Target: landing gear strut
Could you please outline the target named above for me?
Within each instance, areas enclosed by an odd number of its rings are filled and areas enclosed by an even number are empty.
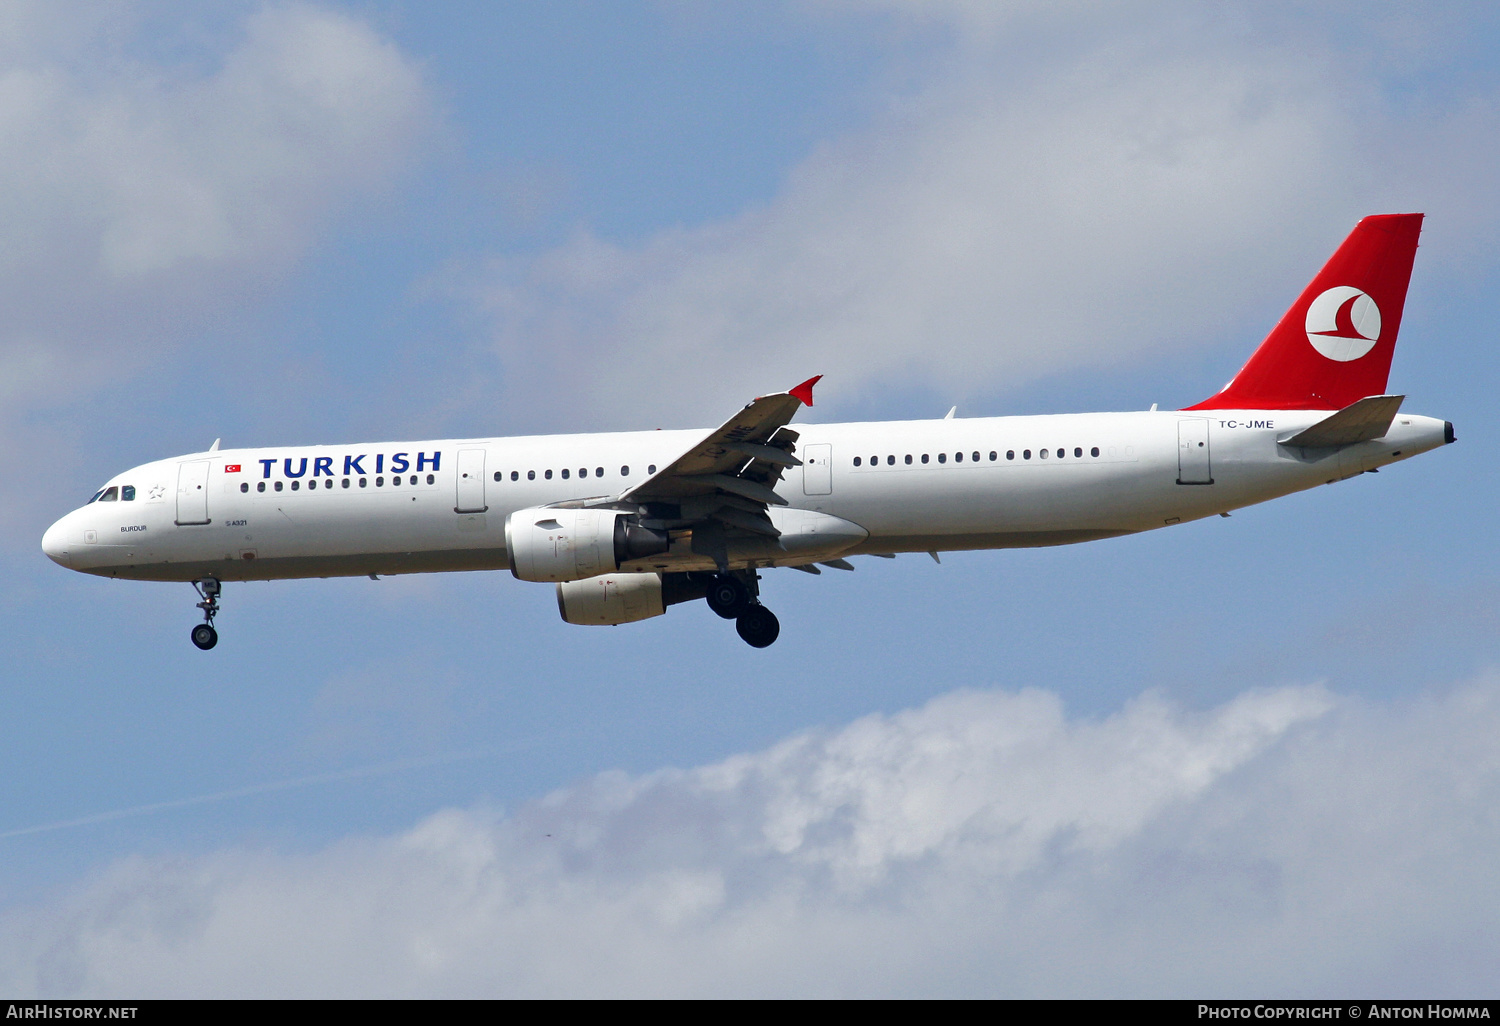
[[[709,583],[705,598],[711,609],[722,618],[736,620],[736,631],[744,641],[753,647],[764,648],[774,643],[779,634],[779,621],[771,611],[759,603],[758,575],[752,571],[722,572],[715,575]]]
[[[219,610],[218,598],[221,590],[221,584],[217,579],[209,577],[192,582],[201,599],[196,605],[204,612],[204,623],[198,625],[193,628],[190,635],[193,644],[201,650],[209,650],[215,646],[218,639],[217,632],[213,625],[213,621]]]

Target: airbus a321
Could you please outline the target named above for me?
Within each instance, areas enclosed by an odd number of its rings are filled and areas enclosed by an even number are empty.
[[[789,426],[818,379],[754,400],[714,430],[653,431],[224,450],[220,448],[139,465],[115,477],[45,531],[44,553],[64,567],[103,577],[193,583],[204,618],[190,633],[199,649],[214,648],[222,583],[231,581],[507,569],[522,581],[554,584],[562,619],[578,625],[617,625],[661,615],[674,604],[703,599],[753,647],[775,642],[779,621],[760,601],[761,571],[778,566],[816,574],[824,567],[852,570],[849,557],[1066,544],[1115,537],[1192,521],[1384,467],[1454,441],[1451,422],[1401,412],[1403,397],[1385,391],[1421,226],[1421,214],[1393,214],[1363,218],[1235,377],[1217,394],[1183,410]]]

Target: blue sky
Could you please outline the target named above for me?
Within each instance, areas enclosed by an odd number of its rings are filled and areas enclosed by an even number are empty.
[[[1079,5],[791,0],[774,4],[28,4],[0,7],[0,436],[9,455],[0,493],[4,686],[0,690],[0,992],[19,994],[1472,994],[1493,985],[1500,710],[1493,401],[1500,248],[1496,18],[1484,5]],[[207,656],[187,643],[193,598],[186,587],[103,581],[61,571],[37,549],[44,527],[122,467],[207,446],[711,425],[748,398],[824,372],[812,421],[1186,406],[1226,380],[1360,215],[1400,209],[1428,213],[1391,382],[1413,411],[1454,420],[1461,443],[1383,472],[1199,524],[1070,548],[860,561],[857,573],[767,579],[783,638],[755,653],[704,608],[599,631],[562,624],[549,590],[496,574],[238,585],[226,590],[220,647]]]

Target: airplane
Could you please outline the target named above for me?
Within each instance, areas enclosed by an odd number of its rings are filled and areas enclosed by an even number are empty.
[[[1069,544],[1120,536],[1185,523],[1369,472],[1455,441],[1452,422],[1401,413],[1404,396],[1385,394],[1423,215],[1391,213],[1363,218],[1232,380],[1211,398],[1179,410],[933,420],[789,426],[820,378],[752,401],[715,430],[650,431],[223,450],[218,447],[137,466],[115,477],[45,531],[41,549],[63,567],[103,577],[193,583],[204,618],[190,633],[198,649],[214,648],[222,584],[231,581],[507,569],[521,581],[554,584],[562,619],[577,625],[617,625],[663,615],[669,606],[701,599],[755,648],[775,642],[780,622],[760,601],[761,571],[782,566],[818,575],[823,568],[854,569],[849,557]]]

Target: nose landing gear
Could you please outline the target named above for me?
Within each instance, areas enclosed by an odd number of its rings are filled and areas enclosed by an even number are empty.
[[[221,583],[216,579],[211,577],[192,582],[201,599],[196,605],[204,612],[205,622],[194,627],[190,635],[193,644],[201,650],[210,650],[217,644],[218,636],[213,621],[219,610],[218,598],[221,590]]]

